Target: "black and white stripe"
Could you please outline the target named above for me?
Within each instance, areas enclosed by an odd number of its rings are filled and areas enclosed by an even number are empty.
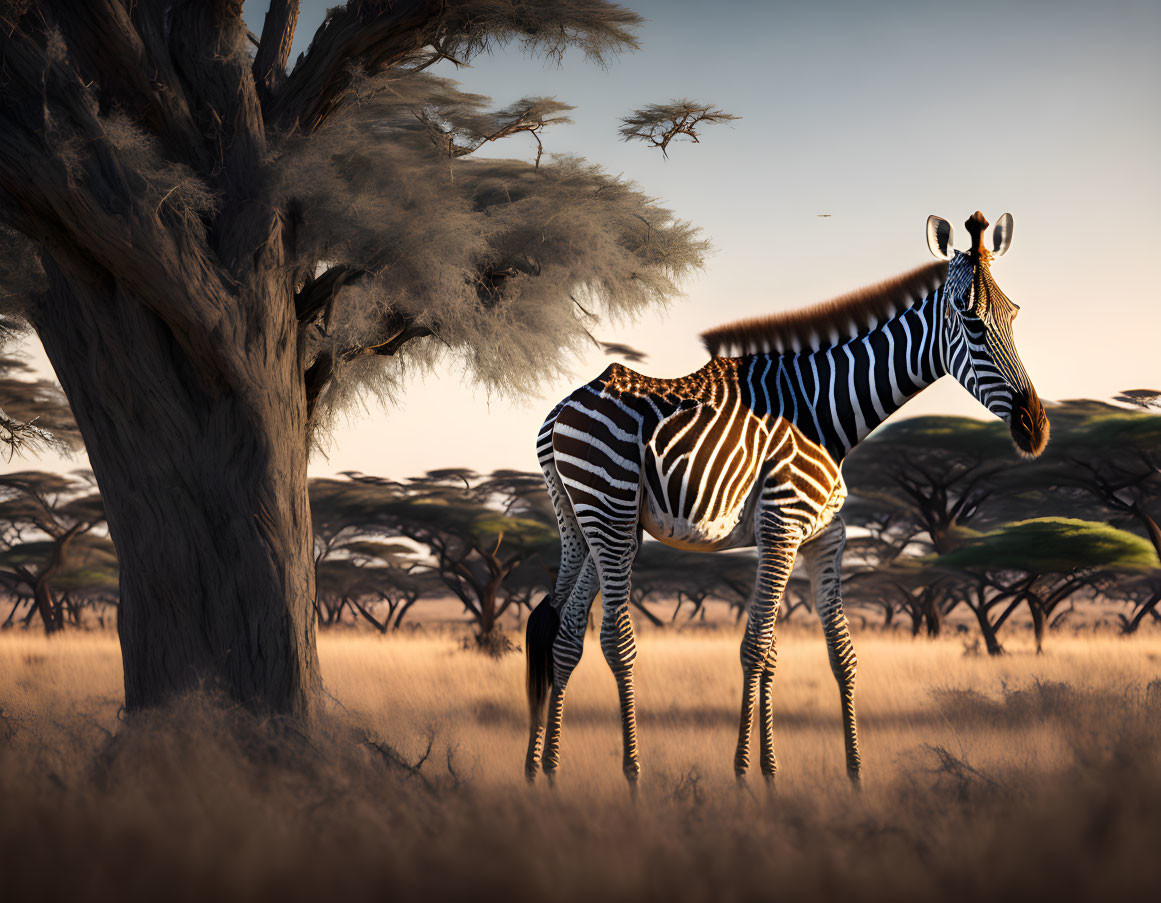
[[[543,766],[550,778],[558,767],[564,695],[570,675],[581,657],[589,609],[599,589],[605,606],[600,645],[617,680],[622,714],[625,774],[634,783],[640,771],[632,676],[636,647],[628,610],[631,566],[643,530],[674,546],[710,551],[756,545],[760,554],[756,585],[742,646],[743,694],[735,769],[740,779],[749,767],[750,736],[756,708],[760,713],[762,772],[772,778],[775,767],[772,736],[773,635],[778,605],[798,551],[803,550],[841,699],[848,774],[857,782],[859,762],[853,698],[855,657],[839,592],[844,529],[837,513],[847,493],[839,469],[845,455],[895,410],[929,384],[949,372],[998,416],[1011,415],[1013,394],[1031,387],[1010,338],[1014,305],[997,289],[984,260],[956,253],[944,281],[917,302],[875,323],[857,322],[844,332],[832,322],[819,325],[819,340],[732,357],[715,356],[697,372],[678,379],[652,379],[616,364],[561,402],[546,419],[537,440],[538,456],[557,515],[562,541],[561,565],[552,599],[561,619],[552,650],[552,684],[544,735]],[[541,715],[534,709],[527,763],[529,777],[534,776],[540,751]]]

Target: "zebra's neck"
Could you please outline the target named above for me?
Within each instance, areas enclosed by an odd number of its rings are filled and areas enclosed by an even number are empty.
[[[838,340],[821,349],[792,353],[759,355],[754,358],[755,374],[773,399],[777,396],[782,415],[792,421],[807,437],[821,445],[838,461],[896,410],[945,373],[942,298],[938,290],[919,303],[858,337]]]

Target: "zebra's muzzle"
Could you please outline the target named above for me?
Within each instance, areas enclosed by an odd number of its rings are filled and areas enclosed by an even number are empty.
[[[1049,440],[1050,426],[1044,407],[1034,389],[1030,389],[1028,393],[1018,393],[1013,397],[1011,414],[1009,424],[1012,437],[1017,449],[1023,457],[1036,457],[1041,453]]]

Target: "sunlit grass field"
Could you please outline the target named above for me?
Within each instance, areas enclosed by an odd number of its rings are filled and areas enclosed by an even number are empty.
[[[321,636],[319,646],[329,708],[311,738],[286,741],[286,731],[235,711],[224,728],[205,700],[188,700],[171,712],[132,720],[120,716],[119,653],[114,636],[94,632],[52,639],[13,632],[0,636],[1,849],[9,886],[42,898],[74,894],[70,868],[83,868],[87,888],[120,888],[123,894],[244,897],[276,889],[293,898],[342,889],[349,896],[504,893],[516,897],[643,896],[688,899],[740,899],[770,895],[813,898],[837,895],[891,899],[1013,893],[1130,894],[1160,876],[1155,844],[1161,836],[1161,637],[1054,636],[1041,657],[1013,637],[1000,659],[970,654],[961,639],[919,640],[868,630],[855,637],[859,663],[857,698],[865,775],[862,793],[849,790],[843,767],[838,698],[820,633],[800,627],[781,631],[776,686],[777,792],[768,795],[759,774],[740,792],[732,772],[740,678],[736,628],[701,631],[643,633],[637,667],[643,769],[640,800],[631,804],[622,775],[615,688],[594,636],[568,690],[561,771],[556,789],[527,787],[522,774],[527,725],[521,654],[496,660],[466,649],[455,632],[380,637],[353,632]],[[50,866],[61,843],[76,843],[64,868]]]

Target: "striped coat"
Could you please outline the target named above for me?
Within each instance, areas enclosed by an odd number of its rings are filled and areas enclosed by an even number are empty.
[[[624,739],[624,770],[634,787],[639,770],[633,675],[636,647],[627,607],[632,563],[642,532],[681,549],[717,551],[757,545],[760,561],[741,652],[743,689],[735,772],[741,780],[749,767],[751,731],[756,713],[760,719],[762,772],[772,779],[775,769],[772,736],[773,633],[778,603],[799,552],[807,567],[840,693],[848,775],[857,781],[860,767],[854,709],[855,656],[840,598],[840,564],[846,534],[838,514],[847,493],[840,470],[844,455],[901,405],[935,380],[950,374],[998,416],[1009,422],[1018,451],[1036,455],[1047,440],[1047,418],[1015,351],[1010,328],[1016,309],[990,277],[991,252],[983,244],[984,217],[978,214],[967,222],[975,245],[967,252],[950,252],[951,229],[929,224],[929,244],[940,261],[884,283],[806,310],[720,327],[702,336],[712,358],[697,372],[675,379],[654,379],[616,364],[563,400],[547,417],[537,439],[537,452],[561,532],[561,564],[553,594],[530,616],[528,628],[530,731],[526,770],[531,780],[541,763],[551,777],[558,765],[565,688],[582,650],[589,609],[598,589],[604,600],[601,646],[618,683]],[[1011,237],[1011,217],[1005,216],[995,230],[995,251],[1002,253]]]

